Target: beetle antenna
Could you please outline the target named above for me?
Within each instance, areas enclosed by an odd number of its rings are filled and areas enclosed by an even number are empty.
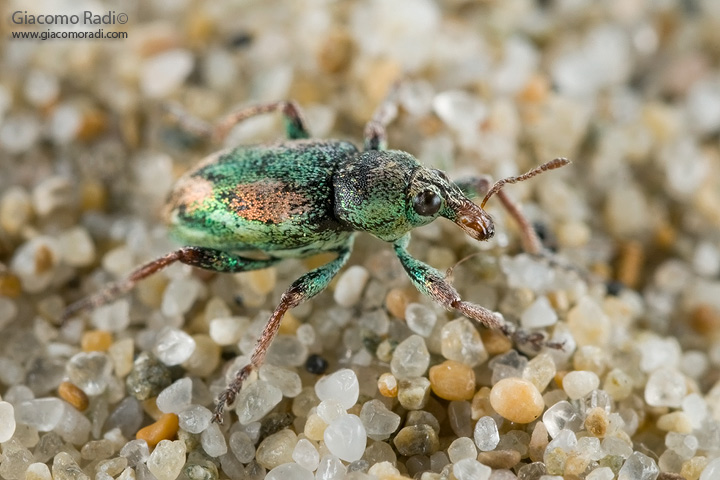
[[[512,183],[517,183],[531,178],[543,172],[560,168],[572,162],[566,158],[559,157],[532,169],[525,173],[519,176],[505,178],[497,181],[488,192],[481,203],[480,207],[483,208],[490,197],[502,189],[505,184]]]

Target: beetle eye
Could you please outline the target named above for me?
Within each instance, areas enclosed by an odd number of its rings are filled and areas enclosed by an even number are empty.
[[[432,191],[426,190],[416,195],[413,199],[413,208],[419,215],[426,216],[431,216],[437,213],[440,209],[442,202],[441,197]]]

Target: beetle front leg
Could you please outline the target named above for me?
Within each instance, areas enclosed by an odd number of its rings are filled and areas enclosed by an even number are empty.
[[[347,246],[338,252],[339,256],[334,260],[307,273],[294,282],[283,294],[280,301],[265,326],[255,346],[251,355],[250,363],[238,371],[235,378],[219,396],[214,413],[213,420],[221,424],[225,405],[233,403],[244,382],[252,371],[257,369],[263,364],[269,348],[278,331],[282,318],[288,310],[313,297],[323,291],[329,284],[332,279],[347,261],[351,253],[352,237]]]
[[[238,256],[212,249],[197,247],[184,247],[145,264],[137,268],[124,279],[109,285],[96,294],[78,301],[67,307],[61,317],[61,321],[65,321],[72,316],[84,311],[91,310],[108,303],[119,296],[128,292],[140,281],[178,261],[182,263],[207,270],[218,272],[240,272],[268,268],[281,260],[275,258],[265,259],[252,259]]]
[[[448,309],[453,309],[491,329],[497,329],[520,344],[530,344],[533,348],[538,349],[545,345],[553,347],[560,347],[560,345],[546,343],[543,333],[532,333],[517,329],[513,324],[506,322],[500,313],[491,311],[479,305],[462,300],[454,287],[447,282],[444,275],[436,269],[414,258],[408,253],[407,248],[411,235],[407,234],[394,243],[394,249],[400,261],[415,287],[420,291]]]
[[[214,126],[189,114],[180,106],[174,103],[166,106],[167,111],[178,123],[182,129],[202,137],[210,138],[217,143],[221,143],[235,125],[251,117],[266,113],[270,113],[278,110],[282,112],[287,137],[291,139],[302,139],[310,137],[306,122],[299,106],[295,101],[289,100],[249,106],[227,115]]]
[[[524,251],[533,255],[540,255],[543,250],[543,245],[535,230],[527,218],[522,212],[520,206],[507,195],[505,191],[501,190],[496,193],[503,206],[517,224],[520,230],[521,238],[521,243]],[[454,182],[463,192],[469,198],[483,198],[494,184],[489,176],[479,176],[466,178]]]

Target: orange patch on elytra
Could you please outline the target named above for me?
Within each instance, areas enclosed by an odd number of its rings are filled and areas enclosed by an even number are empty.
[[[254,183],[237,185],[229,202],[229,207],[238,215],[248,220],[276,223],[280,223],[295,215],[302,215],[305,211],[304,206],[307,202],[307,198],[300,193],[289,191],[283,191],[287,184],[277,181],[263,181]]]
[[[169,204],[167,214],[171,213],[172,211],[184,206],[186,214],[193,214],[197,209],[201,208],[204,201],[210,199],[214,196],[213,183],[201,177],[189,177],[180,181],[173,192]]]

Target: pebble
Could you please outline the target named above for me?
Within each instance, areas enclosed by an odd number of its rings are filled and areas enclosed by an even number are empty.
[[[356,415],[348,414],[335,419],[324,431],[323,438],[328,449],[332,454],[345,461],[351,462],[361,459],[366,446],[367,436],[365,428],[360,418]]]
[[[269,471],[265,477],[265,480],[314,480],[315,476],[310,471],[295,463],[288,463],[278,466]]]
[[[576,400],[584,397],[599,387],[599,378],[594,372],[577,370],[569,372],[563,377],[562,384],[563,390],[567,393],[571,400]]]
[[[406,308],[404,316],[406,322],[411,331],[423,337],[428,337],[432,332],[437,320],[437,316],[433,310],[419,303],[409,303]]]
[[[685,378],[679,371],[672,369],[662,368],[651,373],[645,386],[645,401],[652,406],[656,406],[679,407],[683,399],[687,393],[687,387]]]
[[[126,387],[129,393],[139,400],[144,400],[156,396],[171,383],[171,377],[169,369],[153,355],[143,351],[134,361],[132,369],[126,379]]]
[[[101,306],[91,312],[92,325],[99,331],[118,332],[124,331],[128,326],[130,322],[130,317],[129,315],[130,305],[127,299],[121,299],[106,305]]]
[[[392,288],[387,293],[385,299],[385,306],[390,314],[395,318],[404,319],[407,310],[407,306],[416,298],[416,290],[410,290],[406,288]]]
[[[190,405],[192,397],[192,382],[190,378],[181,378],[170,385],[162,391],[161,391],[156,400],[157,408],[164,413],[179,413]]]
[[[429,399],[429,396],[431,388],[431,381],[424,377],[417,377],[406,380],[400,380],[398,387],[398,401],[403,407],[409,410],[418,410],[424,408]]]
[[[517,378],[506,378],[501,380],[493,386],[490,395],[490,402],[495,411],[503,417],[511,421],[519,423],[530,423],[541,415],[544,409],[544,402],[538,389],[531,382]]]
[[[403,341],[398,345],[393,353],[391,364],[391,371],[394,376],[400,380],[421,377],[426,371],[430,362],[430,355],[424,340],[420,335],[412,335]]]
[[[319,465],[320,457],[319,453],[315,445],[310,441],[304,438],[299,439],[292,453],[292,457],[295,462],[302,467],[311,472],[315,471]]]
[[[693,431],[693,426],[691,421],[685,413],[681,411],[673,411],[660,416],[657,420],[656,424],[657,428],[663,431],[674,432],[688,434]]]
[[[209,334],[213,341],[218,345],[225,346],[236,344],[240,339],[245,330],[249,328],[250,322],[248,318],[244,317],[228,317],[226,318],[216,318],[211,320],[209,326]]]
[[[311,414],[307,419],[303,432],[308,439],[315,441],[319,441],[323,440],[325,431],[328,425],[319,415],[315,414]]]
[[[610,320],[597,303],[591,298],[586,296],[580,299],[578,303],[568,312],[567,319],[567,324],[575,340],[579,346],[588,345],[593,345],[602,347],[606,345],[610,337],[611,327]]]
[[[79,411],[85,411],[89,405],[89,400],[87,395],[84,391],[74,384],[65,380],[58,387],[58,395],[72,406]]]
[[[512,469],[520,462],[522,457],[520,452],[510,449],[503,449],[505,450],[500,450],[481,452],[477,455],[476,459],[483,464],[493,469],[508,470]]]
[[[195,349],[196,344],[193,338],[185,332],[171,327],[165,327],[158,333],[153,352],[157,358],[166,365],[172,366],[181,364],[190,358]]]
[[[618,473],[618,480],[655,480],[660,472],[655,461],[651,458],[637,451],[632,453],[628,459],[627,459]]]
[[[194,61],[192,53],[186,50],[180,49],[174,49],[156,55],[147,59],[141,67],[140,83],[140,87],[144,95],[153,98],[161,98],[171,94],[181,85],[192,71],[194,65]]]
[[[112,344],[112,335],[110,332],[101,330],[92,330],[84,333],[81,339],[81,347],[84,352],[98,351],[99,352],[106,352]]]
[[[70,381],[90,396],[98,395],[104,392],[108,385],[108,381],[111,377],[112,368],[112,364],[109,357],[105,354],[100,352],[82,352],[71,357],[66,366],[66,372]]]
[[[335,456],[330,454],[326,454],[321,457],[320,463],[316,472],[316,480],[327,480],[344,479],[347,469],[340,459]]]
[[[415,455],[431,455],[439,449],[439,440],[436,432],[429,424],[406,426],[400,430],[393,440],[395,446],[400,454],[409,457]]]
[[[173,413],[165,413],[157,421],[137,431],[136,438],[139,440],[144,440],[150,448],[154,447],[162,441],[166,441],[172,438],[177,434],[179,426],[178,416]]]
[[[228,449],[224,434],[223,433],[217,423],[212,423],[202,431],[200,439],[203,450],[211,457],[215,458],[223,455],[227,453]]]
[[[54,457],[52,467],[52,473],[53,479],[60,480],[90,480],[90,477],[84,473],[80,467],[68,452],[60,452]],[[8,457],[10,452],[4,452]]]
[[[589,410],[586,415],[584,423],[585,429],[592,435],[599,438],[604,438],[610,425],[608,415],[605,409],[601,407],[596,407]]]
[[[55,269],[59,263],[60,255],[59,248],[55,240],[46,236],[36,236],[18,247],[10,261],[10,268],[20,279],[22,284],[23,290],[29,293],[37,293],[47,288],[52,280]]]
[[[363,424],[369,438],[378,441],[389,438],[391,434],[395,432],[399,426],[401,420],[400,416],[386,408],[382,401],[374,399],[363,404],[359,417]]]
[[[497,424],[493,418],[489,416],[484,416],[477,421],[474,428],[473,435],[475,444],[480,451],[487,452],[495,449],[499,443],[500,437]]]
[[[529,361],[522,372],[522,378],[529,381],[535,385],[540,392],[544,391],[555,376],[557,372],[555,363],[553,360],[552,356],[546,353],[540,353]]]
[[[438,365],[431,367],[429,373],[429,378],[432,390],[437,396],[446,400],[469,400],[473,398],[475,391],[475,373],[471,367],[463,363],[456,362],[451,360],[448,360]]]
[[[91,265],[94,260],[96,255],[94,243],[87,230],[81,227],[76,227],[63,232],[57,237],[59,248],[62,253],[62,261],[68,265],[75,267],[85,267]]]
[[[25,472],[25,480],[52,480],[52,478],[49,467],[44,463],[31,463],[27,468]]]
[[[396,378],[390,373],[384,372],[386,373],[381,374],[377,381],[378,390],[383,397],[393,398],[397,397],[398,393],[398,382]]]
[[[320,400],[336,399],[346,410],[352,407],[358,400],[360,388],[357,376],[354,371],[347,369],[342,369],[317,381],[315,388],[315,393]]]
[[[175,480],[181,472],[186,460],[186,447],[184,442],[180,440],[173,441],[167,440],[161,440],[150,455],[147,461],[147,469],[159,480]]]
[[[491,468],[479,462],[475,459],[467,458],[455,463],[452,470],[454,476],[459,480],[489,480],[492,472]]]
[[[370,277],[369,272],[364,267],[357,265],[353,265],[346,270],[338,278],[333,295],[335,302],[339,305],[345,307],[351,307],[358,303],[362,295],[363,290]]]
[[[235,404],[235,409],[238,416],[238,420],[243,426],[262,419],[266,415],[281,402],[283,396],[281,390],[267,382],[258,379],[257,381],[245,386],[238,395]]]
[[[469,320],[465,318],[461,318],[449,322],[441,328],[441,353],[447,359],[463,363],[471,367],[477,366],[485,362],[488,358],[488,354],[478,331],[474,324]]]
[[[0,198],[0,227],[10,235],[14,236],[19,234],[24,226],[28,224],[32,216],[32,206],[30,194],[28,194],[26,190],[19,186],[9,186]]]
[[[301,392],[302,386],[300,377],[296,372],[289,369],[277,367],[266,363],[259,370],[259,378],[280,389],[284,397],[293,398],[297,396]]]
[[[188,312],[196,300],[200,292],[200,287],[197,281],[191,278],[178,278],[170,281],[163,293],[161,308],[162,313],[168,317],[183,315]]]
[[[558,321],[558,317],[550,302],[546,296],[538,296],[531,305],[524,310],[520,318],[521,326],[526,329],[541,328],[553,325]]]
[[[200,377],[205,377],[213,373],[221,361],[221,347],[212,340],[208,335],[200,334],[192,335],[192,338],[195,343],[195,348],[189,359],[185,361],[182,365],[186,370],[189,375]]]
[[[0,443],[7,442],[14,435],[16,428],[15,412],[13,405],[5,401],[0,401]]]
[[[475,458],[477,454],[477,449],[471,438],[466,437],[459,437],[452,442],[447,449],[447,454],[451,463],[455,463],[466,458]]]

